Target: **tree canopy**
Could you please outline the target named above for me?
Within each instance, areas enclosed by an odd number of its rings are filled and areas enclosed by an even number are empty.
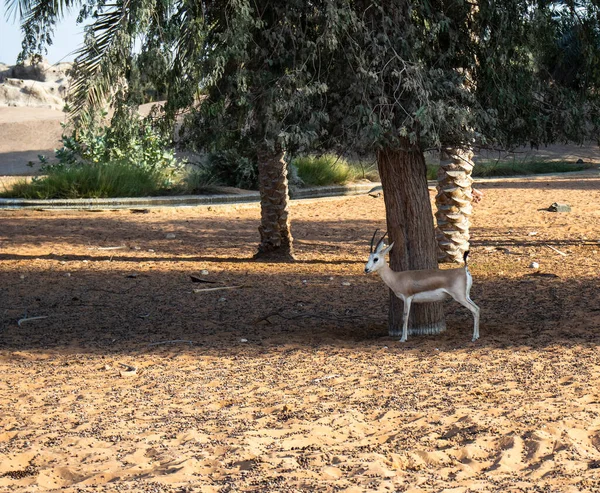
[[[581,141],[594,135],[598,126],[599,60],[600,47],[599,8],[595,0],[482,2],[429,0],[423,2],[390,0],[250,1],[125,0],[86,2],[79,0],[8,0],[9,8],[23,18],[24,54],[39,53],[52,39],[57,24],[66,9],[80,8],[80,20],[88,25],[85,44],[78,53],[76,67],[77,79],[72,107],[76,110],[98,104],[135,73],[132,63],[135,52],[168,99],[167,111],[194,106],[201,91],[206,101],[194,124],[209,130],[210,137],[241,132],[245,138],[277,140],[288,149],[335,148],[346,150],[369,150],[405,137],[425,148],[466,143],[508,147],[531,142],[542,144],[560,140]]]

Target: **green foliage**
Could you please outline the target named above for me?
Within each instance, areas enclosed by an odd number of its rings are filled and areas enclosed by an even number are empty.
[[[174,154],[170,140],[155,129],[150,120],[141,118],[134,109],[127,107],[120,107],[116,112],[111,121],[111,126],[103,123],[107,113],[100,113],[79,122],[79,128],[68,135],[63,135],[62,140],[63,147],[56,151],[57,164],[45,165],[44,171],[51,167],[56,167],[92,165],[103,165],[115,162],[119,162],[133,168],[138,168],[152,172],[173,173],[180,165]]]
[[[192,140],[196,145],[210,150],[213,142],[223,137],[247,141],[255,153],[259,148],[273,151],[284,148],[288,153],[308,150],[323,134],[323,123],[327,121],[327,114],[319,107],[328,87],[323,82],[324,70],[319,69],[318,45],[325,43],[322,31],[324,12],[319,8],[323,2],[311,5],[299,0],[281,2],[236,0],[232,2],[219,2],[206,4],[203,14],[207,29],[202,46],[193,45],[194,49],[206,54],[199,65],[200,84],[204,89],[204,99],[188,121],[188,129],[193,136]],[[186,59],[191,55],[180,52]]]
[[[216,151],[209,154],[204,169],[204,173],[211,176],[214,183],[221,185],[236,187],[246,189],[258,189],[258,169],[257,162],[242,155],[236,150],[232,150]]]
[[[509,160],[507,161],[490,161],[478,162],[473,169],[472,176],[481,178],[511,176],[544,174],[582,171],[593,167],[589,164],[576,164],[565,162],[537,160],[528,160],[524,161],[516,160]],[[427,178],[430,180],[437,180],[438,165],[429,164],[427,167]]]
[[[378,181],[379,177],[375,161],[352,161],[348,160],[343,157],[330,154],[326,154],[318,156],[310,155],[300,156],[295,158],[291,161],[291,165],[304,185],[319,186],[337,184],[342,184],[361,179],[365,179],[373,181]]]
[[[508,176],[571,172],[576,171],[582,171],[591,167],[589,164],[576,164],[564,162],[537,160],[528,160],[526,161],[498,161],[478,163],[473,169],[473,176],[478,177]]]
[[[161,194],[170,183],[161,171],[137,167],[121,162],[114,162],[105,164],[95,164],[51,167],[45,176],[35,178],[29,183],[24,181],[16,183],[12,188],[1,195],[5,197],[16,197],[30,199],[65,199],[88,198],[131,197],[151,196]]]
[[[106,113],[93,113],[81,116],[78,122],[78,128],[62,138],[63,147],[55,151],[57,162],[51,163],[41,155],[43,177],[35,178],[31,183],[21,182],[11,189],[6,196],[29,198],[94,198],[157,195],[173,188],[173,181],[182,165],[176,158],[169,139],[160,133],[152,124],[151,120],[141,118],[134,109],[124,105],[117,108],[110,125],[105,125]]]
[[[306,185],[318,186],[336,184],[343,184],[356,178],[356,172],[344,158],[329,154],[318,156],[306,156],[298,157],[292,160],[292,165],[296,167],[298,175]]]
[[[216,179],[212,174],[210,168],[203,165],[199,165],[189,169],[184,174],[180,183],[173,189],[178,191],[183,194],[198,194],[217,193],[219,184]]]
[[[507,148],[532,142],[540,144],[564,140],[580,141],[597,136],[600,125],[600,6],[592,0],[476,2],[357,0],[348,3],[332,0],[272,2],[267,0],[219,0],[212,2],[129,0],[108,4],[92,1],[81,4],[80,20],[93,19],[73,70],[76,78],[72,108],[80,111],[108,100],[139,102],[150,96],[151,87],[168,98],[165,108],[171,124],[179,108],[192,108],[186,131],[190,145],[219,152],[232,146],[212,146],[223,137],[246,141],[249,149],[284,150],[292,153],[331,150],[371,152],[379,148],[418,142],[420,148],[485,144]],[[55,25],[71,2],[39,0],[9,0],[8,5],[22,16],[26,51],[40,51],[52,38]],[[133,53],[135,39],[142,39],[138,63]],[[147,73],[139,70],[139,62],[148,67]]]

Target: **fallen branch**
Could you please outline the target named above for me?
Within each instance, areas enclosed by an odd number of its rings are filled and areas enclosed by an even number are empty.
[[[193,291],[196,293],[223,290],[227,290],[244,288],[245,286],[241,285],[243,286],[227,286],[208,288],[194,289]]]
[[[563,256],[567,256],[569,255],[555,248],[550,245],[546,244],[543,245],[549,248],[554,251]]]
[[[336,378],[342,376],[338,374],[332,374],[334,375],[329,375],[324,377],[318,378],[312,380],[313,383],[317,383],[322,381],[331,379]]]
[[[131,372],[136,372],[137,370],[137,368],[133,366],[121,363],[117,363],[120,364],[118,365],[126,369],[126,371]]]
[[[122,246],[106,247],[99,247],[96,249],[101,250],[118,250],[128,248],[124,245],[120,245]]]
[[[188,340],[169,340],[167,341],[163,341],[151,343],[148,344],[148,346],[156,346],[166,344],[183,343],[194,344],[194,341]]]
[[[23,322],[44,319],[48,318],[48,316],[38,316],[36,317],[31,317],[19,319],[17,323],[20,328]]]

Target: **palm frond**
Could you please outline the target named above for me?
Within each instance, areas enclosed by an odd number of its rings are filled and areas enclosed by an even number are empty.
[[[7,0],[7,17],[19,18],[21,21],[21,27],[24,36],[23,43],[23,50],[19,57],[21,60],[32,54],[42,54],[48,45],[52,45],[52,39],[55,27],[57,22],[64,17],[69,10],[82,4],[82,0]]]
[[[78,114],[85,110],[92,110],[101,107],[111,93],[115,91],[130,59],[133,40],[130,32],[131,15],[130,0],[126,0],[122,2],[105,5],[106,10],[98,14],[94,23],[86,29],[87,33],[83,48],[77,50],[73,74],[74,81],[69,98],[71,115]]]
[[[32,0],[6,0],[5,3],[6,8],[5,15],[5,19],[13,21],[17,19],[22,19],[26,13],[31,10]]]

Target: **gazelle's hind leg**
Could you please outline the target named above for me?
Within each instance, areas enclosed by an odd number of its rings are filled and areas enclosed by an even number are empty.
[[[402,336],[399,342],[406,342],[407,338],[408,330],[408,324],[411,306],[412,300],[412,296],[404,299],[403,321],[403,325]]]
[[[472,340],[474,341],[479,338],[479,331],[480,309],[470,298],[470,291],[472,284],[472,277],[470,273],[467,268],[466,273],[466,283],[464,296],[462,293],[457,294],[455,293],[449,293],[457,302],[464,306],[472,312],[474,317],[474,328]]]
[[[479,329],[480,309],[468,296],[464,299],[459,299],[455,298],[460,304],[464,306],[472,312],[474,317],[474,328],[472,341],[476,341],[479,337]]]

